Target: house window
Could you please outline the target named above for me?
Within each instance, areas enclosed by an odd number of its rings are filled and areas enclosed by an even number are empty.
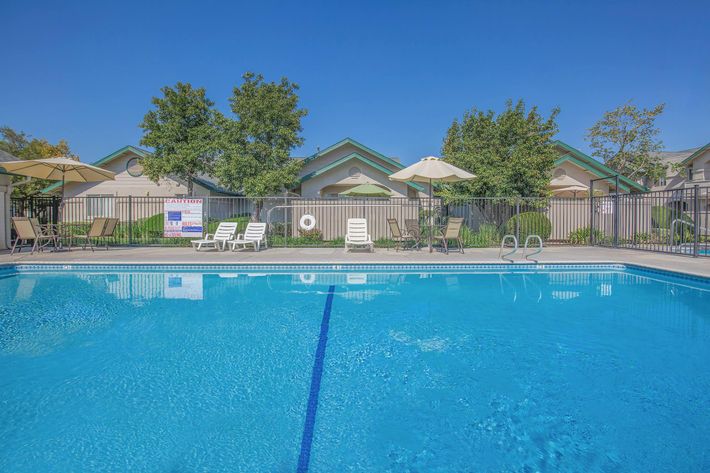
[[[687,167],[687,180],[689,181],[693,181],[693,170],[692,166],[688,166],[690,167]]]
[[[350,177],[358,177],[361,175],[361,171],[359,167],[351,167],[348,173]]]
[[[113,217],[115,213],[115,199],[113,195],[109,194],[95,194],[93,195],[88,195],[86,201],[86,209],[88,218],[105,217]]]
[[[666,175],[658,179],[657,184],[659,186],[665,186],[667,183]]]
[[[554,178],[558,178],[563,177],[567,175],[566,171],[562,168],[556,168],[553,175]]]

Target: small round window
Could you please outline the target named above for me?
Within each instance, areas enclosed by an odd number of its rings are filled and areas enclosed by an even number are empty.
[[[139,177],[143,175],[143,167],[141,163],[139,158],[135,157],[129,160],[126,165],[126,169],[129,175],[133,177]]]
[[[358,177],[361,175],[361,171],[359,167],[351,167],[349,170],[349,176],[352,177]]]
[[[559,177],[563,177],[567,175],[566,171],[562,168],[556,168],[554,172],[554,177],[559,178]]]

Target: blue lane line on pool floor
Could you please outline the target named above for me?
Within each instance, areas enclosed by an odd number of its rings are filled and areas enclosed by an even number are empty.
[[[302,437],[300,453],[298,462],[297,473],[306,473],[308,470],[311,452],[320,389],[324,365],[324,361],[326,350],[330,317],[335,287],[331,285],[328,290],[326,302],[322,318],[318,343],[312,373],[310,390],[306,414],[304,429]]]

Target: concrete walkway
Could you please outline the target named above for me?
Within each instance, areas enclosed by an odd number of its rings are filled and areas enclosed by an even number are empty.
[[[0,253],[0,264],[22,263],[79,264],[97,263],[102,264],[443,264],[506,263],[498,257],[499,250],[494,248],[468,249],[465,254],[456,253],[444,254],[438,252],[430,253],[426,250],[416,251],[400,251],[377,249],[374,253],[362,252],[345,253],[342,248],[270,248],[257,253],[250,250],[234,252],[203,251],[197,252],[190,248],[144,247],[121,248],[99,249],[95,251],[76,249],[60,252],[43,252],[30,255],[25,249],[23,253],[11,255],[7,252]],[[540,263],[623,263],[710,277],[710,258],[696,258],[630,250],[589,247],[549,247],[537,256]],[[519,254],[515,262],[528,262],[520,259]]]

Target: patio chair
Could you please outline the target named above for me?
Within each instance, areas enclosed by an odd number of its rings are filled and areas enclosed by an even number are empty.
[[[371,252],[374,251],[374,244],[368,231],[367,226],[367,220],[364,218],[349,218],[347,221],[347,233],[345,237],[345,250],[347,253],[348,249],[363,247],[368,248]]]
[[[108,219],[106,218],[100,217],[94,219],[91,224],[86,234],[72,234],[70,240],[70,246],[75,238],[83,241],[83,249],[85,250],[88,244],[93,253],[94,249],[94,246],[92,242],[92,238],[96,240],[102,236]]]
[[[59,236],[55,228],[52,224],[48,224],[44,226],[40,223],[38,218],[34,217],[30,217],[29,219],[33,226],[37,235],[41,236],[44,239],[51,240],[51,242],[55,248],[59,248]],[[47,243],[43,246],[45,246],[49,243]]]
[[[119,220],[118,218],[108,218],[102,233],[100,237],[104,239],[105,247],[108,251],[108,239],[113,237],[118,224]]]
[[[461,253],[464,254],[463,243],[461,237],[461,231],[464,219],[459,217],[450,217],[442,235],[438,237],[440,239],[443,246],[444,252],[448,254],[448,241],[452,240],[456,242]]]
[[[414,242],[414,238],[407,233],[403,233],[400,228],[396,219],[392,218],[388,218],[387,221],[390,231],[391,237],[395,244],[395,250],[404,249],[404,244],[408,242]]]
[[[229,242],[232,252],[236,250],[238,245],[240,245],[242,249],[246,249],[246,245],[252,245],[255,251],[259,251],[263,241],[265,247],[267,246],[266,241],[266,223],[249,222],[243,234],[239,234],[236,239]]]
[[[414,242],[413,249],[419,249],[421,245],[421,231],[418,219],[405,219],[405,229],[408,235],[412,238]]]
[[[33,242],[31,249],[31,254],[42,249],[49,244],[56,241],[54,236],[43,234],[39,228],[36,228],[32,221],[26,217],[12,217],[12,225],[15,230],[16,236],[10,253],[13,254],[17,248],[18,243],[24,242],[27,246],[29,241]],[[21,243],[18,252],[21,252],[22,245]]]
[[[191,241],[193,247],[197,252],[204,247],[207,248],[214,248],[223,251],[226,249],[227,242],[233,240],[237,230],[238,222],[220,222],[214,234],[207,233],[204,239],[196,240]]]

